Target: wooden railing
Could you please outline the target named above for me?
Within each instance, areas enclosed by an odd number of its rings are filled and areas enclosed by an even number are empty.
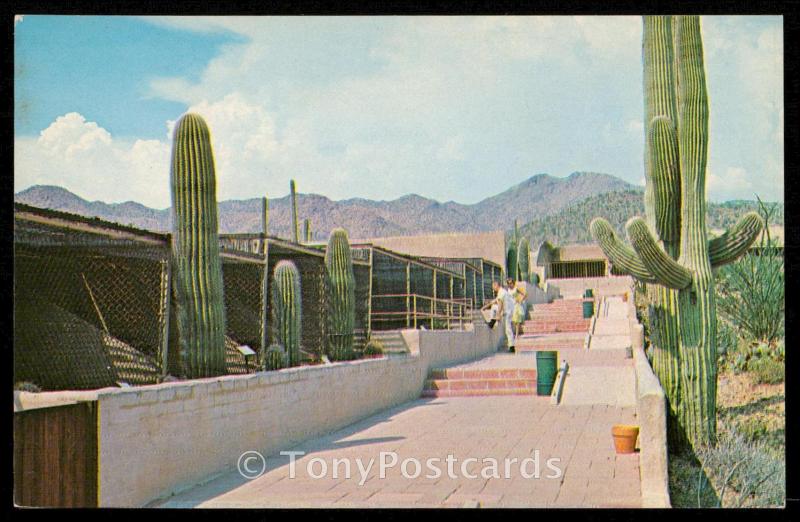
[[[472,321],[472,310],[473,304],[471,298],[444,299],[416,294],[385,294],[371,296],[373,301],[371,316],[372,324],[375,329],[397,328],[404,326],[408,328],[417,328],[421,326],[431,329],[463,329],[465,323]]]

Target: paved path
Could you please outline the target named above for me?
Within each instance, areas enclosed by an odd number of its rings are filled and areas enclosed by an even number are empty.
[[[295,476],[290,478],[289,456],[270,455],[265,461],[265,474],[247,481],[236,470],[156,504],[160,507],[475,507],[477,502],[484,507],[641,507],[639,454],[616,455],[610,430],[615,423],[636,424],[634,368],[624,349],[630,343],[621,337],[623,319],[621,300],[611,299],[598,316],[597,349],[560,350],[559,357],[568,360],[571,365],[561,405],[550,405],[550,397],[526,396],[454,397],[416,400],[373,416],[334,433],[285,450],[305,452],[295,461]],[[461,368],[535,368],[535,353],[500,354],[457,366]],[[383,452],[395,453],[397,460],[381,478],[379,470]],[[428,458],[441,472],[437,478],[428,466]],[[323,478],[312,478],[311,474],[321,475],[323,463],[329,469]],[[402,462],[411,458],[420,463],[419,471],[410,459],[403,472]],[[338,477],[333,478],[334,459],[338,459]],[[519,467],[526,458],[527,479]],[[367,469],[363,483],[358,463]],[[533,459],[538,454],[538,479]],[[350,478],[346,478],[346,461],[350,464]],[[453,463],[449,473],[447,461],[449,454]],[[392,457],[383,455],[384,463],[391,463]],[[251,470],[261,466],[253,460]]]
[[[267,472],[254,480],[245,480],[235,471],[173,497],[159,505],[165,507],[461,507],[477,501],[484,507],[563,507],[640,506],[639,454],[615,455],[610,430],[613,423],[635,422],[635,409],[604,405],[584,406],[551,406],[548,397],[526,396],[497,396],[417,400],[372,417],[330,435],[309,441],[290,449],[307,453],[296,461],[296,477],[291,479],[288,456],[270,456],[266,461]],[[518,462],[536,454],[539,449],[540,478],[523,478]],[[421,476],[415,479],[404,477],[400,464],[407,458],[417,458],[422,465]],[[321,458],[329,468],[328,478],[314,479],[309,476],[308,463],[315,457]],[[379,477],[380,452],[396,452],[398,463],[387,471],[385,479]],[[338,479],[331,478],[334,458],[351,460],[351,479],[345,478],[344,464],[340,464]],[[428,458],[442,459],[436,465],[442,472],[440,478],[424,478],[430,471],[425,465]],[[361,486],[357,457],[366,468],[371,457],[376,461],[366,480]],[[468,478],[462,474],[461,465],[470,456],[479,460],[467,464],[466,471],[477,478]],[[559,478],[547,478],[557,473],[546,465],[552,457],[560,460],[550,462],[564,473]],[[482,459],[496,459],[500,478],[492,477],[491,462]],[[454,456],[453,479],[448,476],[446,458]],[[510,479],[505,479],[505,458],[519,460],[510,462]],[[321,474],[321,463],[316,462],[310,472]],[[406,473],[410,477],[417,470],[409,463]],[[536,471],[530,461],[525,470],[530,475]],[[480,477],[483,470],[489,478]]]

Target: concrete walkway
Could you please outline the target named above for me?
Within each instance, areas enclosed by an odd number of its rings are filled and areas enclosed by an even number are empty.
[[[615,455],[610,431],[612,424],[634,422],[634,409],[603,405],[589,406],[551,406],[547,397],[524,396],[416,400],[331,434],[291,448],[306,453],[296,459],[295,478],[290,478],[289,456],[271,456],[266,459],[266,473],[250,482],[235,471],[161,502],[157,507],[463,507],[479,502],[483,507],[639,507],[641,500],[637,454]],[[519,465],[522,460],[536,455],[538,449],[540,478],[522,476]],[[380,478],[381,452],[396,452],[397,463]],[[339,478],[332,478],[333,459],[350,460],[352,478],[346,479],[344,464],[339,466]],[[426,478],[431,472],[425,461],[438,457],[442,477]],[[411,478],[417,470],[411,463],[403,476],[402,462],[410,458],[418,459],[422,466],[420,478]],[[366,469],[369,459],[374,459],[374,466],[361,486],[357,458]],[[323,465],[318,462],[308,469],[309,462],[316,457],[322,459],[329,469],[326,478],[314,479],[308,474],[321,475]],[[453,478],[448,476],[447,455],[454,457]],[[491,462],[483,459],[496,459],[499,478],[492,475]],[[511,459],[509,478],[505,478],[505,459]],[[524,469],[529,476],[536,472],[531,461]],[[461,468],[468,457],[479,460],[466,462],[466,477]],[[561,476],[546,464],[552,458],[551,464],[562,472]],[[251,469],[259,470],[260,464],[253,461]]]
[[[333,433],[284,450],[298,452],[292,477],[289,456],[269,455],[264,461],[252,460],[246,468],[265,472],[249,481],[236,470],[158,503],[154,507],[353,507],[641,507],[639,454],[615,455],[611,433],[613,423],[637,424],[635,406],[635,376],[632,362],[624,353],[629,341],[622,336],[622,299],[609,298],[598,314],[594,349],[560,350],[559,359],[567,359],[571,366],[560,405],[551,405],[550,398],[533,395],[457,397],[416,400],[373,416]],[[535,353],[501,354],[457,366],[457,368],[535,368]],[[386,465],[383,478],[380,471],[381,461]]]

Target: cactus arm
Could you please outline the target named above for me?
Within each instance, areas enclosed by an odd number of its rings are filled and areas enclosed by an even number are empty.
[[[650,123],[647,134],[650,168],[653,190],[654,228],[669,254],[673,256],[678,253],[670,250],[677,246],[680,230],[680,219],[678,213],[680,202],[680,183],[676,128],[673,121],[668,116],[656,116]]]
[[[757,238],[764,227],[763,219],[755,212],[750,212],[745,215],[730,229],[720,236],[708,241],[708,251],[711,265],[715,268],[734,261],[744,254]]]
[[[643,263],[636,252],[620,240],[617,236],[612,226],[603,218],[595,218],[590,225],[590,231],[594,239],[600,246],[604,253],[609,259],[614,267],[623,271],[640,281],[647,283],[655,283],[656,279]]]
[[[639,217],[633,217],[626,225],[626,230],[630,241],[634,249],[644,264],[655,277],[658,283],[666,287],[678,290],[686,288],[692,283],[692,273],[669,256],[655,239],[643,219]]]

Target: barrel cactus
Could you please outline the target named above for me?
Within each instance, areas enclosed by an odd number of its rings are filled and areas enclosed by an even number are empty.
[[[700,22],[697,16],[644,16],[643,49],[646,134],[646,185],[645,198],[646,220],[636,216],[625,224],[630,246],[621,241],[607,221],[597,217],[590,225],[590,232],[616,268],[647,284],[652,305],[651,317],[654,351],[653,367],[667,392],[672,417],[687,444],[695,447],[712,442],[716,439],[716,388],[717,384],[716,319],[713,269],[736,259],[748,249],[763,228],[763,221],[756,212],[745,214],[737,224],[720,237],[708,239],[705,217],[706,205],[705,193],[708,134],[708,105]]]
[[[353,346],[353,338],[355,319],[355,281],[351,251],[346,231],[338,227],[331,232],[326,250],[325,261],[327,280],[329,311],[328,347],[329,357],[334,360],[346,360],[352,358]]]
[[[523,281],[529,281],[529,275],[530,265],[529,267],[530,249],[529,242],[527,238],[524,237],[519,240],[517,252],[518,280]]]
[[[183,116],[176,124],[173,137],[171,176],[172,213],[173,229],[171,246],[174,264],[173,283],[177,301],[176,316],[182,372],[189,378],[213,376],[225,373],[225,316],[221,262],[219,252],[215,167],[209,130],[202,117],[190,113]]]
[[[295,181],[290,179],[290,188],[292,228],[292,239],[295,243],[299,243],[299,234],[298,213]]]
[[[264,371],[272,371],[281,369],[288,366],[288,355],[283,347],[277,344],[272,344],[263,352],[262,357],[261,366]]]
[[[301,283],[299,273],[293,262],[286,260],[279,261],[274,269],[272,303],[274,326],[274,342],[285,347],[287,353],[289,366],[296,366],[300,363],[301,318],[302,308]]]

